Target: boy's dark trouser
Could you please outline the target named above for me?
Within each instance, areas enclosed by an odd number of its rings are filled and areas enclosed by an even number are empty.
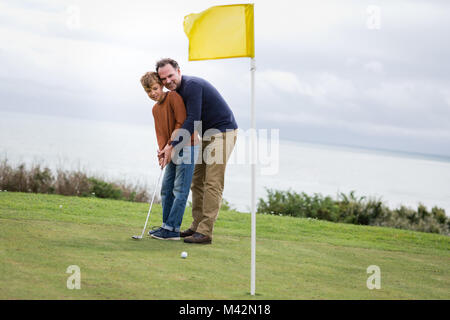
[[[237,137],[237,129],[235,130],[219,133],[211,136],[211,139],[204,138],[202,142],[202,150],[203,158],[199,160],[195,166],[191,188],[192,194],[192,213],[193,221],[190,229],[212,238],[214,224],[218,216],[218,213],[221,206],[224,183],[226,164],[234,148]]]

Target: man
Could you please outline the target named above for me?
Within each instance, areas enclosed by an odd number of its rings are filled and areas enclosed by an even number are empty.
[[[156,70],[164,86],[171,91],[178,91],[185,103],[187,116],[179,132],[185,131],[189,137],[196,129],[202,135],[202,153],[203,157],[195,166],[191,187],[192,195],[192,213],[193,221],[189,229],[180,233],[186,243],[210,244],[212,240],[213,229],[222,201],[226,164],[233,149],[237,138],[237,125],[232,111],[218,91],[207,81],[197,77],[182,75],[178,63],[174,60],[168,58],[157,61]],[[184,142],[177,136],[157,155],[164,157],[163,166],[170,161],[172,152],[176,145]]]

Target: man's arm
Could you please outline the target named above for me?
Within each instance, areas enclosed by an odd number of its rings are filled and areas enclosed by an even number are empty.
[[[186,118],[181,128],[186,130],[192,135],[197,128],[195,128],[195,122],[201,120],[202,104],[202,100],[203,90],[201,86],[194,82],[190,82],[186,87],[184,91],[185,93],[183,97],[185,102],[186,108]],[[171,143],[173,147],[179,143],[180,143],[179,139],[180,135],[176,136]],[[183,140],[183,144],[187,143]]]
[[[172,144],[171,143],[175,137],[179,136],[178,131],[182,126],[186,118],[186,108],[183,100],[181,96],[175,92],[170,93],[170,99],[169,101],[170,107],[172,110],[175,120],[175,127],[173,132],[172,132],[170,140],[169,139],[168,144]]]

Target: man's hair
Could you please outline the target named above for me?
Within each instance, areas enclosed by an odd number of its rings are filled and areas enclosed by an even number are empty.
[[[179,67],[178,63],[174,60],[170,58],[166,58],[159,60],[156,64],[156,72],[158,72],[159,68],[163,67],[168,64],[170,64],[175,70],[179,69]]]
[[[162,87],[162,83],[157,72],[147,72],[142,76],[140,80],[142,85],[145,89],[151,89],[149,88],[153,85],[151,84],[157,83],[161,85]]]

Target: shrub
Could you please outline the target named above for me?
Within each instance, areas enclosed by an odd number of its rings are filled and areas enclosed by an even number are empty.
[[[122,191],[115,185],[111,183],[108,183],[104,181],[101,181],[95,178],[89,178],[89,182],[93,185],[91,185],[91,190],[93,194],[97,197],[102,198],[107,198],[120,200],[123,199]]]
[[[232,206],[226,199],[222,198],[220,210],[227,211],[231,211],[235,209]],[[192,208],[192,203],[190,205]]]
[[[56,169],[56,175],[53,175],[51,170],[47,167],[42,168],[41,164],[35,164],[28,170],[23,163],[13,168],[5,158],[0,163],[0,190],[23,192],[43,193],[89,197],[94,197],[126,200],[140,202],[148,202],[150,197],[146,187],[137,186],[124,182],[109,182],[97,177],[88,177],[86,173],[79,171],[68,171],[60,169]],[[159,197],[155,201],[160,202]]]
[[[55,181],[55,193],[63,195],[88,196],[92,195],[91,194],[91,187],[89,179],[85,173],[79,172],[69,172],[58,169],[57,172],[57,177]]]
[[[383,226],[449,235],[450,225],[450,219],[445,215],[445,210],[434,206],[430,212],[423,204],[419,204],[417,211],[403,206],[399,208],[392,210],[379,199],[363,197],[357,197],[354,190],[348,194],[338,193],[337,199],[333,199],[329,196],[325,197],[317,193],[312,196],[307,195],[303,192],[299,194],[290,190],[284,191],[270,189],[266,189],[267,195],[267,200],[259,198],[257,212],[263,214],[287,215],[297,217],[304,217],[330,221],[364,225],[372,225]]]

